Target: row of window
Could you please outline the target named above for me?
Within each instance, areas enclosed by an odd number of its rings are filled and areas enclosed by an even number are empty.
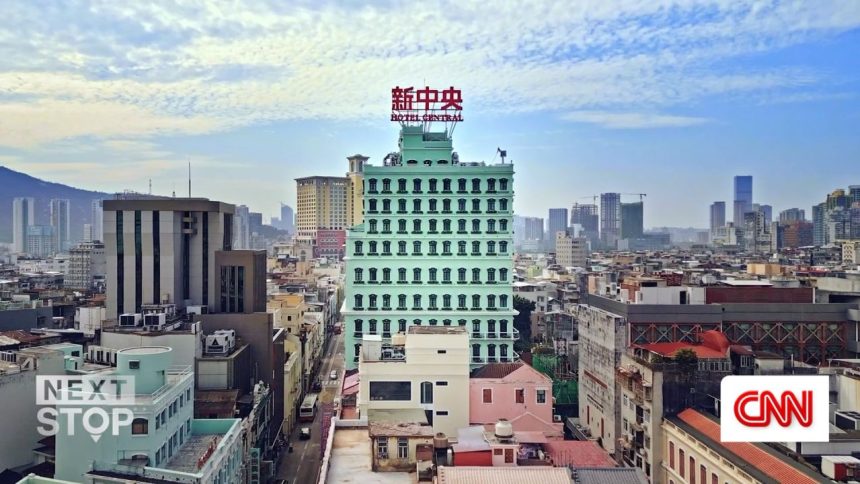
[[[370,267],[367,271],[368,277],[366,282],[371,284],[380,283],[391,283],[392,269],[388,268],[379,269]],[[498,282],[509,283],[509,270],[505,268],[487,268],[486,273],[486,282],[492,284]],[[467,280],[468,272],[467,268],[458,268],[457,273],[457,282],[478,284],[482,283],[482,270],[478,268],[471,269],[471,281]],[[440,270],[436,268],[428,268],[427,273],[427,283],[437,283]],[[364,278],[365,270],[361,268],[354,268],[353,283],[360,284],[365,282]],[[407,277],[408,272],[406,268],[397,268],[397,283],[408,284]],[[450,267],[441,269],[442,283],[452,283],[452,271]],[[412,283],[422,283],[423,270],[419,268],[412,268]],[[378,277],[381,271],[381,281]]]
[[[458,219],[457,224],[457,234],[463,234],[470,233],[475,234],[486,233],[490,234],[497,233],[506,233],[508,229],[508,219],[487,219],[484,224],[480,219],[473,219],[469,225],[467,219]],[[426,225],[419,219],[413,219],[411,226],[411,234],[421,234],[426,226],[427,234],[442,233],[453,233],[452,227],[453,221],[449,219],[443,219],[441,227],[436,219],[429,219]],[[392,233],[392,219],[383,219],[379,220],[375,219],[368,219],[368,234],[375,234],[380,233],[387,234]],[[397,222],[396,233],[401,234],[410,233],[407,220],[400,218]]]
[[[376,437],[377,449],[377,459],[389,459],[388,443],[389,437]],[[409,455],[408,439],[404,437],[397,437],[397,459],[408,459]]]
[[[445,256],[454,255],[452,251],[452,241],[441,241],[441,248],[438,241],[426,241],[427,255],[441,255]],[[391,241],[368,241],[368,251],[366,255],[392,255]],[[471,241],[471,252],[466,252],[470,244],[466,241],[457,241],[457,256],[475,255],[482,255],[482,241]],[[508,241],[485,241],[486,255],[508,254]],[[424,245],[422,241],[412,241],[412,255],[423,255],[423,249]],[[364,241],[355,241],[353,245],[353,255],[358,256],[364,255]],[[407,255],[407,241],[397,241],[397,255]]]
[[[487,193],[494,193],[496,190],[504,192],[508,190],[509,182],[508,178],[487,178],[482,188],[481,178],[472,178],[471,180],[464,178],[460,178],[456,180],[457,192],[464,193],[470,189],[472,193],[480,193],[483,187]],[[440,179],[432,178],[427,181],[426,187],[429,193],[437,193],[441,190],[442,193],[450,193],[455,182],[453,179],[447,178]],[[392,189],[392,179],[386,178],[381,179],[371,178],[366,179],[368,193],[378,193],[381,185],[381,193],[390,193]],[[422,193],[425,186],[423,180],[419,178],[413,178],[411,184],[411,189],[413,193]],[[410,185],[408,179],[404,178],[400,178],[396,180],[397,190],[400,193],[406,192]]]
[[[535,394],[535,404],[547,404],[547,389],[536,389]],[[482,404],[493,404],[493,388],[482,388]],[[523,388],[517,388],[515,391],[515,403],[520,404],[524,404],[526,399],[526,390]]]
[[[154,417],[155,427],[155,431],[166,425],[168,419],[179,414],[179,410],[187,404],[192,405],[191,396],[191,389],[187,388],[184,394],[181,394],[176,398],[157,415]],[[149,432],[149,420],[144,418],[135,418],[132,424],[132,435],[147,435]]]
[[[487,351],[486,357],[481,355],[481,345],[476,343],[472,345],[472,362],[476,363],[514,361],[512,345],[506,344],[501,344],[497,345],[492,343],[486,345]],[[374,398],[374,385],[392,384],[394,382],[371,382],[371,400],[379,400],[383,399],[392,400],[410,400],[408,389],[404,389],[402,395],[394,397],[390,391],[384,397]],[[361,343],[354,343],[354,361],[358,360],[361,349]],[[545,393],[541,396],[536,396],[537,403],[546,403],[546,397]],[[496,350],[498,347],[498,356]],[[492,403],[486,401],[483,403]]]
[[[708,484],[708,469],[704,464],[700,464],[698,471],[698,482],[697,477],[696,461],[694,456],[689,456],[687,462],[685,459],[685,451],[679,448],[677,453],[678,465],[676,470],[676,455],[674,442],[669,441],[669,467],[677,471],[681,478],[687,478],[690,484]],[[719,479],[716,473],[711,473],[711,484],[719,484]],[[684,466],[688,463],[689,467]],[[689,475],[686,475],[688,471]],[[674,483],[674,481],[669,482]]]
[[[179,449],[182,445],[186,437],[191,435],[191,420],[190,418],[186,420],[185,424],[178,429],[156,452],[155,459],[155,465],[157,466],[168,461]]]
[[[508,305],[508,295],[486,295],[486,306],[482,306],[482,296],[477,294],[471,296],[471,307],[467,307],[468,297],[464,294],[459,294],[456,300],[458,310],[493,310],[506,309]],[[359,294],[354,296],[353,310],[392,310],[392,295],[384,294],[381,298],[381,308],[379,304],[379,297],[375,294],[367,295],[368,307],[364,308],[364,295]],[[431,310],[450,310],[455,309],[452,305],[452,297],[449,293],[442,295],[441,302],[438,295],[432,294],[427,297],[428,305],[426,309]],[[419,294],[412,295],[412,307],[407,307],[407,295],[401,294],[397,296],[397,305],[396,310],[422,310],[423,297]]]
[[[481,199],[476,198],[472,199],[470,205],[466,199],[457,199],[457,213],[468,213],[470,209],[472,213],[479,213],[484,209],[487,213],[504,212],[508,211],[509,202],[507,198],[502,198],[496,199],[492,198],[486,199],[482,210]],[[381,210],[384,213],[391,213],[392,207],[392,200],[388,198],[381,198],[381,205],[379,200],[372,197],[367,200],[367,213],[376,213]],[[427,206],[428,213],[438,213],[440,209],[439,199],[432,198],[427,201]],[[423,213],[423,200],[419,199],[413,199],[411,210],[413,214],[419,214]],[[441,213],[452,213],[452,199],[445,198],[441,200]],[[397,199],[397,213],[407,213],[407,208],[408,204],[406,199]]]
[[[497,320],[490,319],[486,321],[487,334],[499,335],[502,337],[510,337],[514,334],[509,331],[508,320],[498,320],[498,334],[497,331]],[[364,320],[356,318],[353,322],[354,337],[360,337],[364,335]],[[381,322],[382,333],[384,337],[389,337],[392,329],[392,321],[384,318]],[[378,334],[378,320],[374,319],[368,319],[367,334]],[[481,326],[481,320],[475,318],[472,322],[472,335],[482,335]],[[399,319],[397,322],[397,331],[401,333],[405,333],[407,328],[407,319]],[[431,326],[435,326],[439,325],[440,321],[436,319],[429,319],[427,323]],[[451,319],[443,319],[441,322],[443,326],[452,326],[453,322]],[[467,319],[460,319],[456,322],[458,326],[465,327],[467,323]],[[423,320],[419,319],[413,319],[413,326],[421,326]]]

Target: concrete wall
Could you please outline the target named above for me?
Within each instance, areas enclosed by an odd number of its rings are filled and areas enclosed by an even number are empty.
[[[195,333],[187,331],[165,332],[152,333],[136,332],[103,331],[101,335],[101,346],[118,350],[128,348],[146,346],[164,346],[173,348],[172,365],[194,367],[195,359],[202,356],[202,333]]]
[[[39,308],[16,309],[0,311],[0,331],[15,330],[26,330],[39,327],[50,327],[53,314],[53,309],[50,307],[37,307]]]
[[[524,366],[502,379],[484,378],[470,378],[469,413],[470,424],[493,424],[503,418],[511,421],[515,431],[539,431],[551,436],[563,437],[562,423],[553,423],[552,380],[524,364]],[[483,393],[486,388],[492,390],[492,403],[483,403]],[[545,395],[544,403],[537,403],[537,390],[543,390]],[[516,402],[516,392],[521,388],[524,392],[522,404]]]

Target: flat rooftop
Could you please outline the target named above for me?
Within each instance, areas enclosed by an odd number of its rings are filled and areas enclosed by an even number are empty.
[[[466,334],[468,330],[464,327],[456,326],[425,326],[423,325],[419,326],[413,325],[408,328],[409,334]]]
[[[213,441],[217,444],[223,434],[192,434],[187,437],[185,442],[179,449],[177,453],[163,467],[164,469],[182,472],[186,473],[195,474],[199,471],[197,464],[199,459],[205,454],[210,445]]]
[[[412,484],[414,480],[414,474],[405,472],[382,472],[376,473],[371,470],[371,446],[367,429],[363,428],[336,429],[332,446],[329,467],[325,483],[330,484],[353,483],[360,484]]]

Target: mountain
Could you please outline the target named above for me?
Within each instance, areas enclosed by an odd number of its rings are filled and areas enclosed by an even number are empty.
[[[12,202],[15,197],[32,197],[36,199],[35,218],[37,224],[49,224],[50,216],[50,200],[54,198],[70,200],[70,219],[71,237],[73,243],[82,239],[83,235],[83,225],[91,222],[91,205],[93,200],[111,198],[110,194],[100,192],[84,190],[57,183],[49,182],[0,166],[0,242],[12,243]]]

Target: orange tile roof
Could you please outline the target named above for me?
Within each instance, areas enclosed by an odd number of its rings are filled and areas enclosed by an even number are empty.
[[[667,357],[673,357],[680,349],[689,349],[695,352],[698,358],[708,359],[717,358],[727,358],[726,354],[719,351],[703,345],[694,344],[686,342],[666,342],[662,343],[657,343],[639,344],[634,346]]]
[[[555,466],[568,466],[588,468],[593,468],[616,467],[615,461],[598,445],[592,441],[549,441],[543,446],[547,453],[551,458]]]
[[[779,482],[797,484],[815,484],[819,481],[756,445],[744,442],[720,442],[720,427],[719,423],[693,409],[687,409],[676,415],[679,419],[712,440],[714,444],[720,446],[743,461]]]

